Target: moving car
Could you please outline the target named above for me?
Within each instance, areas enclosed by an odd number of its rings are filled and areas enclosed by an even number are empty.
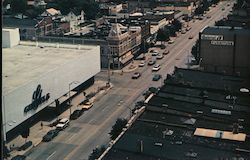
[[[55,129],[54,130],[50,130],[43,138],[42,141],[44,142],[48,142],[52,140],[52,139],[58,135],[59,131],[60,130]]]
[[[73,120],[74,120],[81,116],[83,112],[82,110],[76,110],[70,115],[70,119]]]
[[[93,103],[88,101],[83,104],[82,105],[81,109],[82,107],[82,110],[87,110],[91,108],[92,106],[93,108]]]
[[[137,79],[142,75],[138,72],[135,72],[132,77],[132,79]]]
[[[193,36],[191,35],[190,34],[189,39],[193,39]]]
[[[148,65],[153,65],[157,62],[154,60],[150,60],[148,63]]]
[[[168,50],[162,53],[165,55],[169,54],[170,51]]]
[[[69,126],[69,119],[65,118],[63,118],[63,120],[62,118],[56,126],[56,129],[61,130],[62,130]]]
[[[159,74],[155,74],[152,79],[153,81],[157,81],[163,77]]]
[[[152,68],[152,71],[156,71],[160,70],[160,66],[161,65],[157,64],[153,66],[155,67]]]
[[[141,61],[139,65],[137,66],[142,67],[145,65],[145,61]]]
[[[164,57],[163,54],[158,54],[156,57],[156,59],[162,59]]]

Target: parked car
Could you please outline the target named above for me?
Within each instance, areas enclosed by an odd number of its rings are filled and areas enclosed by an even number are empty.
[[[163,54],[158,54],[156,57],[156,59],[162,59],[164,57]]]
[[[223,11],[226,9],[223,7],[222,10]]]
[[[76,110],[70,115],[70,119],[73,120],[74,120],[81,116],[83,112],[82,110]]]
[[[63,120],[62,118],[56,126],[56,129],[61,130],[62,130],[69,126],[69,119],[65,118],[63,118]]]
[[[52,139],[58,135],[59,131],[60,130],[55,129],[54,130],[50,130],[43,138],[42,141],[44,142],[48,142],[52,140]]]
[[[157,62],[154,60],[150,60],[148,63],[148,65],[153,65]]]
[[[32,144],[32,141],[29,141],[27,142],[18,148],[18,152],[19,151],[25,150],[31,146],[32,146],[33,142]]]
[[[169,39],[168,44],[173,44],[174,42],[174,40],[170,40]]]
[[[13,160],[25,160],[26,158],[26,156],[24,155],[17,155],[14,157],[10,159]]]
[[[93,103],[88,101],[83,104],[82,105],[82,110],[87,110],[91,108],[92,106],[93,108]]]
[[[142,67],[145,65],[145,61],[141,61],[139,65],[137,66]]]
[[[182,30],[181,33],[181,34],[185,34],[186,32],[186,30]]]
[[[155,67],[152,68],[152,71],[156,71],[160,70],[160,66],[161,65],[157,64],[153,66]]]
[[[168,50],[162,53],[165,55],[169,54],[170,51]]]
[[[152,56],[156,56],[160,53],[157,52],[152,52]]]
[[[166,47],[166,46],[162,44],[163,45],[160,45],[161,50],[162,49],[165,49]]]
[[[132,79],[137,79],[142,75],[138,72],[135,72],[132,77]]]
[[[155,74],[152,79],[153,81],[157,81],[163,77],[159,74]]]

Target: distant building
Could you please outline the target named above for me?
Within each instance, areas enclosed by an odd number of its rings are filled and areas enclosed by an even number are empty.
[[[46,9],[46,11],[45,11],[40,15],[43,17],[51,17],[52,19],[53,20],[61,16],[62,15],[60,11],[61,10],[57,10],[53,8],[48,8],[50,9]]]
[[[71,10],[68,14],[64,15],[62,19],[61,20],[61,21],[65,21],[70,23],[70,32],[72,32],[80,28],[80,24],[84,23],[85,21],[84,17],[85,15],[84,11],[83,10],[79,11],[75,10]]]
[[[200,65],[205,71],[209,71],[227,74],[231,75],[235,75],[250,76],[250,44],[249,46],[250,38],[250,30],[234,27],[236,28],[226,27],[207,27],[201,32],[199,37],[200,43],[200,55],[201,61]]]
[[[176,2],[172,3],[167,3],[161,4],[161,5],[156,7],[154,10],[165,11],[165,10],[176,11],[180,11],[185,15],[191,16],[193,13],[195,9],[194,4],[194,2]]]
[[[126,65],[129,61],[133,59],[135,53],[136,53],[140,50],[141,40],[141,28],[139,27],[130,27],[128,28],[120,24],[116,23],[114,25],[113,23],[109,34],[107,38],[107,40],[112,58],[112,64],[113,68],[117,68],[119,69]]]
[[[103,15],[115,15],[121,11],[122,11],[123,7],[123,4],[106,3],[101,3],[100,6],[100,10]]]
[[[5,17],[4,15],[3,20],[3,27],[19,28],[20,34],[20,38],[21,40],[26,39],[31,40],[35,40],[37,36],[42,36],[51,34],[53,31],[53,27],[52,18],[50,17],[45,17],[37,19],[24,18],[24,19],[12,17]]]

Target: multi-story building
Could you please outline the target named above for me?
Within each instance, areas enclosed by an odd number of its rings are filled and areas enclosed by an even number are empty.
[[[13,17],[5,17],[4,15],[3,20],[3,27],[19,28],[20,34],[20,38],[23,39],[35,40],[37,36],[42,36],[50,34],[53,32],[53,27],[52,18],[50,17],[46,17],[34,19],[26,18],[22,19]]]
[[[250,38],[250,30],[236,27],[208,27],[201,31],[199,38],[200,44],[199,51],[201,60],[200,64],[202,68],[207,71],[217,72],[232,75],[238,74],[236,75],[250,76],[250,44],[249,46]]]
[[[10,45],[6,45],[6,47],[10,46],[12,48],[3,48],[2,52],[3,62],[2,66],[3,70],[2,83],[3,81],[2,96],[2,110],[4,137],[7,141],[25,131],[31,126],[33,122],[41,117],[41,113],[49,106],[55,106],[59,110],[63,110],[64,104],[66,103],[70,96],[76,95],[81,92],[82,89],[94,84],[94,77],[100,70],[100,47],[96,45],[86,46],[88,45],[77,45],[50,43],[40,43],[24,41],[17,42],[18,39],[17,34],[12,34],[10,39],[9,34],[3,34],[3,39],[9,39],[12,41]],[[13,44],[17,44],[14,47]]]
[[[107,40],[109,47],[110,53],[112,57],[111,67],[112,66],[114,67],[112,68],[117,68],[119,69],[126,65],[129,61],[133,59],[135,53],[140,49],[141,39],[141,28],[139,27],[129,27],[129,28],[117,23],[114,24],[113,23],[109,34],[107,38]]]

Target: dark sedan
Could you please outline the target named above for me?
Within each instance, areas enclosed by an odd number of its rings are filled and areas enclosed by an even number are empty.
[[[153,81],[157,81],[163,77],[159,74],[155,74],[152,79]]]
[[[59,131],[60,130],[55,129],[53,130],[51,130],[44,136],[42,141],[44,142],[48,142],[52,140],[52,139],[58,135]]]
[[[81,110],[76,110],[70,115],[70,119],[73,120],[77,119],[78,118],[82,115],[83,111]]]

